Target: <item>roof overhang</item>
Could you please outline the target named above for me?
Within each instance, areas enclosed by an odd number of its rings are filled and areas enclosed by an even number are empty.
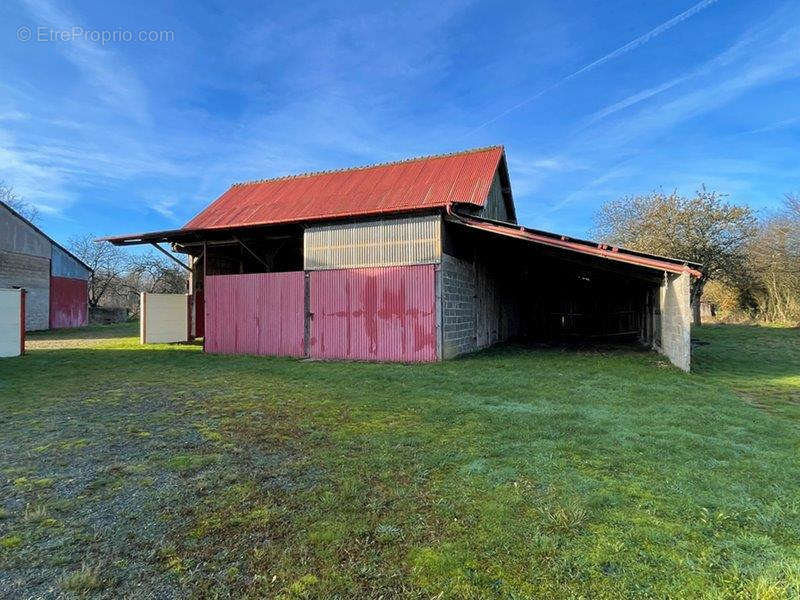
[[[173,243],[178,245],[196,242],[213,241],[236,236],[245,236],[252,235],[255,231],[260,237],[267,231],[279,234],[294,231],[301,231],[305,228],[322,224],[367,219],[389,218],[412,215],[437,213],[441,214],[446,207],[433,206],[428,208],[420,209],[416,208],[396,211],[378,211],[353,215],[341,215],[321,220],[257,223],[235,226],[217,226],[202,228],[184,228],[141,233],[135,233],[97,238],[97,241],[107,241],[118,246],[128,246],[144,244]]]
[[[696,278],[702,277],[701,265],[678,259],[659,256],[585,240],[570,238],[566,236],[534,229],[450,213],[452,214],[448,221],[475,230],[525,241],[536,244],[564,250],[620,263],[624,263],[655,270],[679,274],[686,273]]]
[[[135,233],[116,236],[110,236],[97,238],[97,241],[107,241],[117,246],[159,243],[166,242],[177,242],[183,238],[190,239],[189,234],[196,232],[190,232],[180,229],[168,230],[144,233]]]

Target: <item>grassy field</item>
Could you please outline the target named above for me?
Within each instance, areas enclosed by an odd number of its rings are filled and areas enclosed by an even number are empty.
[[[135,325],[31,336],[31,351],[23,358],[0,361],[0,597],[66,596],[161,598],[207,597],[352,598],[799,598],[800,587],[800,330],[746,326],[712,326],[696,330],[695,373],[684,375],[653,353],[611,348],[584,352],[506,347],[447,363],[417,366],[327,363],[279,359],[203,355],[199,346],[138,346]]]

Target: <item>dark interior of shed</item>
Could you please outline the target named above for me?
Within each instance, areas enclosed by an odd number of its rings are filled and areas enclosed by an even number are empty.
[[[658,296],[663,273],[656,270],[466,228],[448,225],[444,252],[463,259],[471,257],[478,269],[482,269],[496,288],[499,301],[498,327],[507,329],[508,339],[527,342],[562,343],[627,342],[651,345],[660,335]]]
[[[257,237],[251,237],[225,242],[207,245],[206,274],[213,275],[276,272],[303,270],[302,252],[302,236],[285,235],[287,236]]]
[[[201,290],[203,274],[218,275],[293,271],[303,270],[303,257],[302,253],[303,237],[302,228],[297,226],[285,227],[262,227],[237,230],[224,230],[217,232],[205,232],[202,240],[189,240],[174,244],[174,250],[192,255],[194,286],[195,290]]]

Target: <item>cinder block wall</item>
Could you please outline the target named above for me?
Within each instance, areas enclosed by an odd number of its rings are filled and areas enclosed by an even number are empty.
[[[40,330],[49,328],[49,312],[50,262],[49,258],[11,252],[0,250],[0,288],[21,287],[27,291],[26,302],[26,330]]]
[[[446,359],[462,354],[476,351],[507,340],[513,326],[510,321],[513,310],[509,294],[503,294],[503,278],[489,268],[491,258],[477,257],[474,262],[443,253],[441,268],[442,358]]]
[[[664,281],[660,288],[659,298],[661,318],[661,344],[656,349],[667,357],[674,364],[685,371],[689,371],[691,364],[691,326],[692,318],[691,314],[690,295],[691,278],[688,273],[681,274],[665,274]]]
[[[465,353],[475,351],[477,347],[475,328],[475,275],[472,263],[443,253],[441,267],[441,308],[442,330],[442,358],[446,359]]]

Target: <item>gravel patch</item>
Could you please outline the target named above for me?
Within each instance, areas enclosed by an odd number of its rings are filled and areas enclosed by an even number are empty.
[[[286,467],[293,460],[289,454],[267,453],[263,448],[243,446],[217,439],[215,416],[198,408],[198,403],[187,404],[184,398],[171,398],[168,391],[152,388],[131,388],[123,401],[104,402],[91,399],[67,401],[42,409],[0,416],[0,513],[0,598],[66,598],[64,578],[86,565],[94,569],[100,582],[92,597],[103,598],[126,597],[172,599],[188,597],[179,577],[167,566],[171,531],[184,525],[178,517],[185,507],[195,505],[209,492],[239,480],[256,481],[265,488],[285,490],[293,486]]]

